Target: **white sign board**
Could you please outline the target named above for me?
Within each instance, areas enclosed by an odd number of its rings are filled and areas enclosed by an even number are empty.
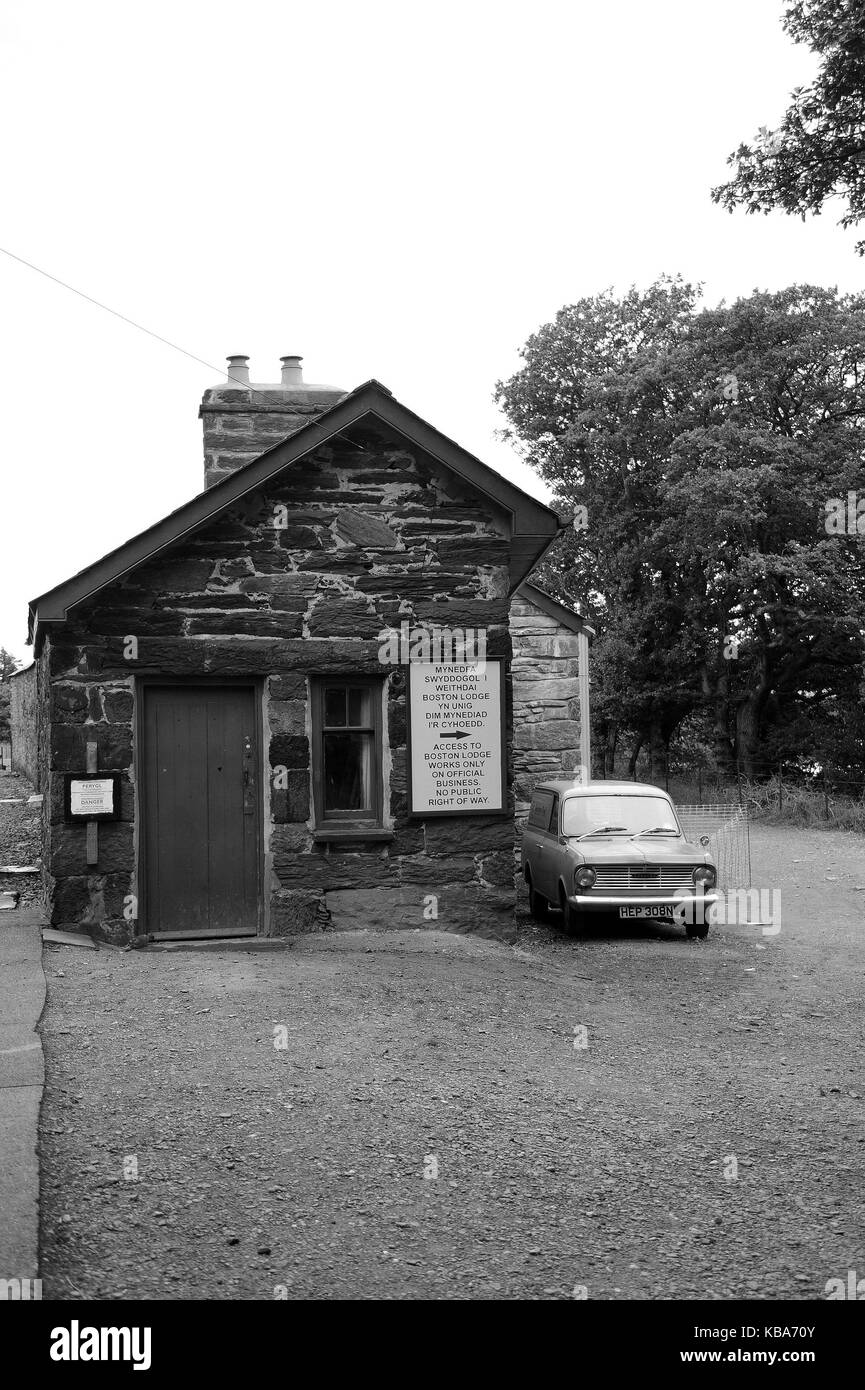
[[[73,779],[70,785],[70,811],[72,815],[86,816],[111,815],[114,810],[113,790],[114,786],[113,778],[100,779],[96,778],[83,780]]]
[[[504,810],[504,791],[502,733],[502,662],[495,660],[467,664],[411,662],[408,667],[411,813],[432,815],[493,812]]]

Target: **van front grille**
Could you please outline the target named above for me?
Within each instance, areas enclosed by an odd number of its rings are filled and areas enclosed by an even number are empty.
[[[655,893],[679,890],[683,888],[693,888],[693,874],[696,864],[669,865],[608,865],[594,866],[596,875],[595,890],[605,890]]]

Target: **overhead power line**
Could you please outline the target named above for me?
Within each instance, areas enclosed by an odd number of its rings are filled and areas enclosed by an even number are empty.
[[[198,363],[219,374],[225,374],[241,388],[250,390],[255,395],[264,394],[234,377],[223,368],[217,367],[114,309],[55,276],[47,271],[1,246],[0,252],[106,312]]]

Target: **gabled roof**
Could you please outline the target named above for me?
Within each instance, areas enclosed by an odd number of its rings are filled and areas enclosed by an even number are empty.
[[[566,606],[529,581],[525,581],[517,588],[517,594],[531,602],[548,616],[555,618],[562,625],[575,633],[584,632],[592,638],[596,631],[574,610]]]
[[[209,523],[249,493],[259,489],[290,465],[342,432],[367,420],[381,421],[511,514],[511,591],[519,585],[560,533],[556,512],[528,495],[396,400],[385,386],[371,379],[294,434],[68,580],[35,599],[30,604],[29,637],[38,652],[45,625],[64,622],[70,609]]]

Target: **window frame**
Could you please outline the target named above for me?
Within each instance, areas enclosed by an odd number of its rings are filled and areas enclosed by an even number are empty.
[[[310,676],[311,731],[311,762],[314,826],[318,831],[355,828],[373,830],[384,829],[383,811],[384,793],[383,764],[383,724],[382,711],[384,680],[381,676],[353,675],[333,674]],[[326,733],[349,733],[356,730],[371,733],[370,784],[372,806],[368,812],[353,809],[326,811],[324,806],[325,738]],[[363,688],[370,692],[370,725],[327,726],[324,721],[325,689],[336,688]]]

